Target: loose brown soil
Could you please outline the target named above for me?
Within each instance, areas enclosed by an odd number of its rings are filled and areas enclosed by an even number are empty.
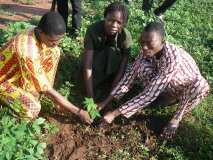
[[[49,118],[50,121],[56,123],[60,126],[60,131],[49,139],[48,152],[49,159],[54,160],[75,160],[94,159],[98,159],[102,157],[98,157],[99,154],[108,153],[106,154],[112,153],[115,148],[120,146],[120,144],[113,144],[111,143],[109,138],[106,134],[107,134],[105,129],[105,131],[92,127],[86,126],[87,125],[82,125],[80,121],[72,121],[71,118],[66,117],[57,115],[56,114],[55,118]]]
[[[164,126],[168,119],[168,117],[145,116],[145,113],[140,113],[128,120],[124,118],[117,118],[113,124],[105,126],[99,127],[96,123],[90,126],[82,124],[78,117],[72,114],[70,115],[64,115],[58,113],[47,116],[47,120],[52,123],[57,124],[59,131],[55,134],[49,137],[47,152],[48,158],[51,160],[99,160],[112,158],[117,151],[124,149],[128,149],[135,158],[140,157],[141,160],[141,155],[143,154],[143,150],[140,148],[141,144],[147,146],[154,155],[157,149],[156,142],[157,138],[156,135],[159,135],[163,126]]]
[[[123,149],[128,147],[131,148],[133,155],[141,154],[138,149],[139,143],[142,143],[149,147],[151,150],[155,148],[155,144],[156,138],[149,130],[144,123],[144,119],[139,118],[140,120],[134,119],[130,121],[122,122],[118,120],[113,125],[106,126],[99,128],[94,126],[90,126],[84,125],[73,115],[68,116],[56,114],[51,116],[47,118],[49,121],[54,123],[59,126],[60,130],[57,134],[51,136],[49,140],[48,151],[48,158],[51,160],[92,160],[105,159],[111,157],[111,155],[120,149]]]

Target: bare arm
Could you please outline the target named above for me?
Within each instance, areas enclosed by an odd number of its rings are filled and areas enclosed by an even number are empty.
[[[79,116],[80,116],[81,119],[87,123],[89,123],[89,125],[92,121],[89,116],[89,114],[85,111],[77,107],[71,103],[67,100],[55,90],[52,88],[47,91],[43,93],[45,93],[45,94],[53,99],[55,103],[62,107],[70,112],[71,112]]]
[[[87,96],[92,97],[90,98],[94,98],[93,85],[93,80],[92,82],[93,78],[92,68],[93,58],[93,50],[89,50],[85,49],[83,57],[83,75],[86,91]]]

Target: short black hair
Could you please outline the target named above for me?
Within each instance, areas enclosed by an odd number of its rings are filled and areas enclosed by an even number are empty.
[[[64,21],[62,17],[59,13],[51,11],[49,12],[48,12],[42,16],[41,20],[39,21],[38,28],[46,34],[49,35],[57,35],[64,34],[66,31],[66,26]]]
[[[129,13],[128,9],[123,3],[119,2],[115,2],[110,4],[105,8],[104,13],[104,17],[108,16],[107,15],[117,11],[121,12],[123,16],[124,23],[125,25],[128,21]]]
[[[144,27],[144,32],[154,32],[152,31],[158,32],[161,36],[163,40],[165,37],[165,33],[164,24],[162,22],[154,21],[149,23]]]

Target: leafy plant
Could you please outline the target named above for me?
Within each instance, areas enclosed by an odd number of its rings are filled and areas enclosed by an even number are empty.
[[[74,39],[71,38],[66,34],[63,38],[60,43],[60,48],[62,49],[63,53],[69,54],[75,57],[79,57],[80,53],[81,53],[82,47],[83,39],[78,39],[80,38]]]
[[[97,106],[94,102],[92,98],[89,98],[85,97],[85,99],[83,103],[85,108],[88,112],[92,119],[95,119],[97,117],[101,117],[101,116],[98,110],[97,111]]]
[[[68,98],[69,97],[71,93],[70,89],[73,88],[74,85],[67,81],[66,80],[65,84],[63,84],[59,90],[59,93],[65,97],[66,98]]]
[[[13,36],[19,32],[20,32],[27,28],[32,27],[32,25],[30,23],[26,22],[16,22],[14,23],[10,23],[7,25],[7,29],[0,29],[0,46],[1,46]]]
[[[19,160],[23,159],[22,160],[26,159],[31,160],[45,160],[44,151],[46,147],[46,143],[40,141],[44,141],[45,136],[46,138],[46,133],[53,133],[55,130],[56,132],[55,127],[45,122],[45,119],[41,118],[39,118],[32,122],[28,122],[23,120],[19,121],[15,118],[12,116],[8,114],[8,110],[7,108],[3,108],[0,113],[1,113],[0,126],[1,130],[0,131],[0,159],[3,160],[15,160],[13,159]],[[48,132],[45,133],[44,130]]]

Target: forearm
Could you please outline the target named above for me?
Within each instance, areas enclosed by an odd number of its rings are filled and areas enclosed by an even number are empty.
[[[85,87],[87,96],[94,98],[93,86],[92,75],[92,70],[90,69],[86,69],[84,76]]]
[[[52,88],[45,92],[45,94],[53,99],[56,104],[61,106],[65,109],[77,115],[79,114],[80,109],[71,103],[67,100],[65,98]]]
[[[93,62],[93,50],[89,50],[85,49],[83,56],[83,75],[85,87],[86,92],[87,96],[94,98],[93,85],[93,68],[92,70]]]
[[[106,105],[113,100],[114,97],[111,95],[110,95],[105,99],[104,104]]]

